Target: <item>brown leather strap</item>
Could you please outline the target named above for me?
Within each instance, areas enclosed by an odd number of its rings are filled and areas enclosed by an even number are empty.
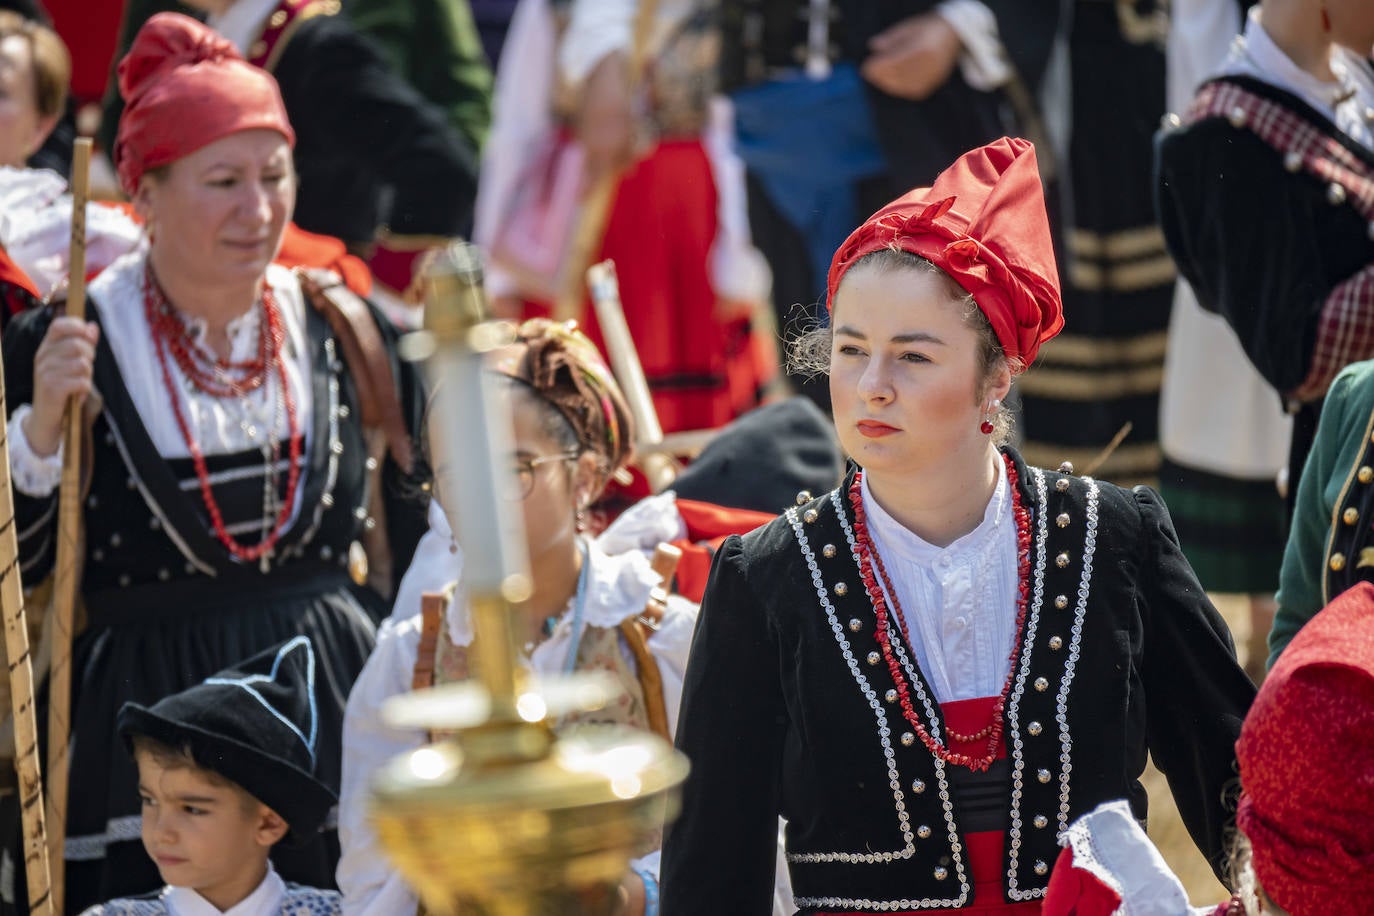
[[[440,593],[426,592],[421,597],[421,634],[412,679],[412,689],[417,690],[433,687],[435,683],[435,670],[438,642],[445,609],[448,602],[444,594]]]
[[[661,674],[657,661],[649,649],[647,643],[649,628],[638,618],[630,618],[620,623],[620,630],[635,659],[639,682],[643,693],[649,728],[665,740],[671,742]]]
[[[648,640],[661,621],[666,610],[667,588],[673,577],[683,553],[681,549],[668,543],[661,543],[656,547],[650,566],[660,577],[661,585],[653,589],[644,609],[638,617],[627,619],[620,624],[620,629],[635,659],[641,688],[643,692],[650,729],[669,742],[673,740],[669,728],[661,674],[657,661],[648,647]]]
[[[413,468],[413,445],[404,421],[396,383],[391,370],[391,360],[380,331],[366,302],[346,287],[338,277],[329,272],[297,269],[296,273],[307,299],[326,319],[343,349],[343,355],[357,388],[363,426],[382,429],[393,460],[407,473]]]

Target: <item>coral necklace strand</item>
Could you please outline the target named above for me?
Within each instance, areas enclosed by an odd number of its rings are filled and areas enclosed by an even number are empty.
[[[949,764],[966,767],[976,772],[986,771],[996,759],[1004,727],[1004,711],[1014,679],[1015,665],[1024,629],[1029,595],[1030,517],[1021,500],[1016,469],[1010,458],[1004,455],[1013,502],[1013,514],[1017,530],[1018,572],[1018,588],[1016,630],[1010,661],[1011,665],[1001,692],[994,705],[991,723],[972,735],[963,735],[946,728],[949,738],[958,743],[971,743],[987,738],[986,754],[980,757],[952,752],[931,735],[919,718],[910,697],[910,689],[892,646],[887,595],[890,595],[902,636],[907,646],[913,646],[898,597],[879,554],[868,532],[861,491],[862,473],[857,474],[848,494],[855,514],[854,528],[862,578],[877,618],[876,638],[894,683],[903,715],[923,744],[934,756]],[[875,565],[882,582],[881,587],[874,574]]]
[[[235,364],[216,360],[217,369],[233,368],[248,371],[249,377],[237,383],[217,384],[214,377],[194,364],[193,356],[205,360],[200,348],[188,349],[184,324],[171,311],[149,270],[144,283],[145,314],[151,330],[164,384],[171,400],[175,419],[194,464],[202,497],[218,539],[233,556],[242,561],[250,562],[270,556],[288,524],[299,481],[299,461],[302,449],[302,435],[298,423],[296,403],[289,384],[282,353],[285,334],[282,316],[269,287],[264,285],[262,302],[263,312],[259,361]],[[286,492],[272,529],[257,545],[244,545],[235,540],[227,529],[211,488],[206,461],[184,415],[178,386],[173,379],[168,358],[169,349],[186,376],[198,389],[214,397],[240,397],[248,391],[261,386],[271,370],[275,368],[284,401],[288,424],[288,471]]]
[[[274,346],[279,352],[285,335],[280,322],[272,323],[265,316],[270,289],[264,291],[264,329],[259,336],[256,359],[237,362],[219,359],[188,334],[185,325],[168,302],[149,267],[144,275],[144,293],[150,324],[155,334],[163,339],[182,373],[202,392],[223,399],[237,396],[256,390],[266,381],[269,371],[269,353]]]

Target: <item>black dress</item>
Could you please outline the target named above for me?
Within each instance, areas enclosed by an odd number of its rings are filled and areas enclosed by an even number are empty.
[[[1139,781],[1148,753],[1167,776],[1188,830],[1219,874],[1223,870],[1236,786],[1233,745],[1255,690],[1236,663],[1229,630],[1205,596],[1180,551],[1166,512],[1153,493],[1029,468],[1012,452],[1031,529],[1028,612],[1004,716],[1008,755],[999,786],[968,782],[969,770],[945,765],[919,742],[908,742],[888,669],[877,661],[874,614],[857,566],[847,486],[791,510],[760,530],[727,540],[714,560],[687,672],[676,743],[692,760],[680,818],[669,830],[663,864],[663,916],[769,913],[777,816],[787,818],[788,867],[800,911],[855,912],[994,905],[1043,897],[1059,830],[1103,801],[1126,798],[1143,821],[1148,799]],[[1005,835],[1002,870],[1005,900],[974,900],[968,875],[967,834],[988,829],[988,792],[1000,793],[995,810]],[[914,665],[905,665],[916,696],[934,696]]]
[[[246,657],[302,633],[311,638],[318,663],[315,687],[319,714],[317,776],[338,791],[343,710],[349,690],[373,646],[375,622],[389,610],[378,592],[354,584],[348,569],[350,544],[370,525],[367,455],[354,383],[326,320],[307,304],[303,313],[313,408],[295,518],[276,546],[269,570],[234,559],[213,533],[190,458],[166,460],[158,453],[125,381],[158,371],[158,366],[121,366],[102,332],[93,377],[104,406],[93,427],[93,476],[84,509],[85,551],[81,592],[87,624],[74,641],[70,795],[66,845],[68,910],[77,912],[96,902],[160,888],[163,883],[141,844],[136,767],[114,732],[115,714],[126,700],[149,705]],[[264,456],[256,450],[206,457],[214,495],[230,532],[260,531],[264,514]],[[405,569],[426,520],[420,486],[387,457],[380,477],[396,571]],[[44,499],[14,492],[23,580],[31,587],[49,575],[54,561],[57,491]],[[12,319],[4,335],[6,387],[11,410],[32,401],[34,354],[53,316],[50,309],[33,309]],[[330,888],[339,847],[331,819],[326,833],[303,847],[277,846],[272,858],[285,879]],[[408,426],[414,436],[424,400],[417,372],[391,357]],[[389,346],[396,337],[383,317],[373,314]],[[256,543],[258,535],[235,533],[240,543]],[[142,309],[142,302],[128,301],[119,308]],[[108,270],[125,269],[133,254]],[[93,300],[88,317],[101,321]]]

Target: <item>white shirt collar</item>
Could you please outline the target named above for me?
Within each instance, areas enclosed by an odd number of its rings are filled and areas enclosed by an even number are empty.
[[[220,15],[212,15],[207,18],[207,24],[225,38],[233,43],[244,56],[248,57],[248,48],[260,35],[265,21],[278,4],[280,0],[235,0],[226,12]]]
[[[1251,9],[1243,34],[1237,38],[1221,71],[1222,75],[1243,75],[1253,77],[1294,94],[1325,116],[1350,137],[1367,146],[1374,145],[1368,118],[1374,114],[1374,76],[1367,65],[1355,54],[1339,46],[1333,48],[1330,66],[1337,79],[1333,81],[1323,81],[1299,67],[1273,40],[1264,29],[1260,20],[1260,10],[1258,6]]]
[[[909,530],[883,508],[871,494],[867,474],[862,477],[861,493],[868,522],[879,545],[909,562],[928,568],[942,555],[973,553],[979,552],[995,542],[995,536],[1008,512],[1009,491],[1005,463],[999,456],[995,463],[997,470],[997,483],[985,510],[983,518],[976,528],[943,548],[931,544]]]
[[[285,884],[269,862],[264,879],[250,895],[229,909],[221,911],[194,890],[184,887],[168,887],[162,897],[171,916],[274,916],[280,911],[286,892]]]

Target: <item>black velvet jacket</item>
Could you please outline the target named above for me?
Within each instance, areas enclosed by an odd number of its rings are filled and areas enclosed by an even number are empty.
[[[468,232],[476,185],[476,154],[439,111],[390,69],[379,46],[355,30],[344,15],[320,15],[300,21],[273,70],[298,139],[294,157],[300,177],[294,220],[301,228],[355,242],[371,242],[380,222],[394,235],[451,237]]]
[[[1281,393],[1299,386],[1309,371],[1321,307],[1334,288],[1374,260],[1374,240],[1363,218],[1346,197],[1331,197],[1327,183],[1305,169],[1287,169],[1284,155],[1251,131],[1218,117],[1159,133],[1156,140],[1156,200],[1167,247],[1204,308],[1222,315],[1235,331],[1256,369]],[[1289,110],[1345,147],[1374,173],[1374,154],[1342,133],[1327,118],[1290,93],[1249,77],[1230,76],[1223,79]]]
[[[777,816],[787,818],[787,852],[796,903],[802,912],[958,908],[975,903],[963,834],[974,829],[960,787],[965,773],[940,762],[918,741],[908,744],[898,736],[909,729],[887,692],[894,684],[884,665],[875,661],[874,612],[861,582],[853,536],[846,487],[792,509],[760,530],[727,540],[716,557],[687,671],[676,742],[692,762],[680,818],[668,835],[663,862],[663,914],[770,913]],[[1186,826],[1217,870],[1234,810],[1234,742],[1255,689],[1236,663],[1230,634],[1183,557],[1167,513],[1154,493],[1028,468],[1012,453],[1031,520],[1030,597],[1005,717],[1008,758],[1000,790],[1005,801],[1005,900],[1022,902],[1043,896],[1057,851],[1056,833],[1101,802],[1125,797],[1143,821],[1147,795],[1138,780],[1149,754],[1167,776]],[[904,667],[921,720],[938,725],[935,700],[904,649]]]

